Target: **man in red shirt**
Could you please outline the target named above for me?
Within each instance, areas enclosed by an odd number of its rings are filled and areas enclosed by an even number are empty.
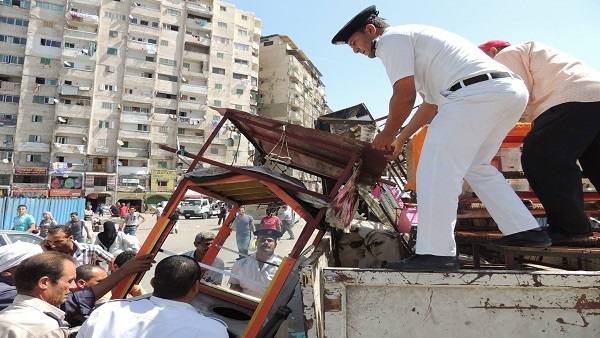
[[[267,208],[267,215],[265,216],[261,219],[259,229],[272,229],[281,232],[281,223],[279,218],[275,215],[275,211],[274,208]]]

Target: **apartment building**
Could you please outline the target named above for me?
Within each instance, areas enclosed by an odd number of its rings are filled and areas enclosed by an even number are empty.
[[[27,196],[86,196],[94,203],[124,200],[138,204],[145,199],[149,203],[172,190],[178,172],[185,170],[191,162],[159,149],[160,143],[196,154],[204,144],[204,138],[211,133],[221,117],[210,106],[229,107],[255,113],[258,71],[258,48],[261,32],[261,21],[252,13],[223,2],[204,0],[187,1],[169,0],[58,0],[36,1],[0,0],[0,193]],[[231,129],[221,132],[208,149],[206,156],[222,162],[243,165],[248,163],[248,144]]]
[[[271,35],[262,37],[260,41],[259,97],[259,115],[293,124],[301,125],[308,128],[314,128],[314,122],[320,116],[328,113],[329,109],[325,100],[325,87],[321,79],[322,75],[302,50],[298,48],[290,37],[283,35]],[[291,171],[293,176],[303,181],[310,190],[320,190],[320,184],[314,176],[296,171]]]

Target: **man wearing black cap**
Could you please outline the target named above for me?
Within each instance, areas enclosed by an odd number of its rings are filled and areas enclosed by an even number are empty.
[[[417,191],[419,207],[419,219],[416,255],[404,261],[387,263],[389,268],[404,271],[456,271],[459,267],[453,233],[456,217],[456,208],[463,178],[471,185],[505,235],[496,244],[506,246],[527,246],[542,247],[552,245],[546,232],[541,232],[535,220],[499,172],[490,164],[502,141],[518,120],[528,98],[527,89],[522,81],[501,64],[493,61],[467,40],[452,33],[433,27],[418,25],[390,26],[379,17],[375,6],[370,6],[358,14],[333,37],[332,44],[349,44],[355,53],[360,53],[372,58],[380,58],[386,70],[393,89],[386,126],[371,143],[374,148],[394,151],[389,160],[396,159],[410,136],[425,124],[430,123],[417,168]],[[397,133],[412,111],[418,92],[423,98],[423,102],[411,120],[396,138]]]
[[[283,234],[277,230],[269,229],[261,229],[254,232],[254,234],[257,238],[257,252],[247,257],[240,259],[234,263],[231,272],[264,285],[262,286],[252,283],[246,280],[230,277],[229,281],[231,289],[259,298],[261,298],[266,291],[267,287],[273,278],[282,260],[279,256],[275,255],[274,251],[277,245],[277,241]]]

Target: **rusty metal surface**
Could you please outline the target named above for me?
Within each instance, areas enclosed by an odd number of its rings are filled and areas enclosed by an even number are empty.
[[[348,157],[358,152],[363,162],[361,170],[362,174],[361,180],[379,179],[387,164],[382,151],[371,149],[368,143],[313,129],[307,128],[254,115],[233,109],[223,108],[213,108],[230,121],[255,147],[262,157],[270,153],[277,144],[282,134],[284,126],[287,137],[287,149],[282,149],[281,153],[287,155],[287,150],[292,160],[290,167],[320,176],[335,179],[340,176],[348,162]],[[280,153],[280,147],[276,147],[274,153]]]
[[[324,337],[396,336],[401,331],[403,335],[414,336],[473,337],[478,336],[496,337],[525,336],[566,336],[591,337],[600,335],[600,273],[584,272],[561,273],[490,271],[462,271],[458,273],[403,273],[380,270],[334,269],[323,269],[323,309],[325,324]]]

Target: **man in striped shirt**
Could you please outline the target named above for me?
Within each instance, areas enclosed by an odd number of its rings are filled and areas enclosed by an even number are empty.
[[[75,259],[76,266],[87,264],[96,264],[97,261],[105,262],[110,267],[115,257],[98,245],[95,245],[81,243],[74,241],[72,232],[69,226],[60,225],[48,230],[48,239],[41,242],[42,248],[47,251],[56,251],[64,253],[71,256]]]

